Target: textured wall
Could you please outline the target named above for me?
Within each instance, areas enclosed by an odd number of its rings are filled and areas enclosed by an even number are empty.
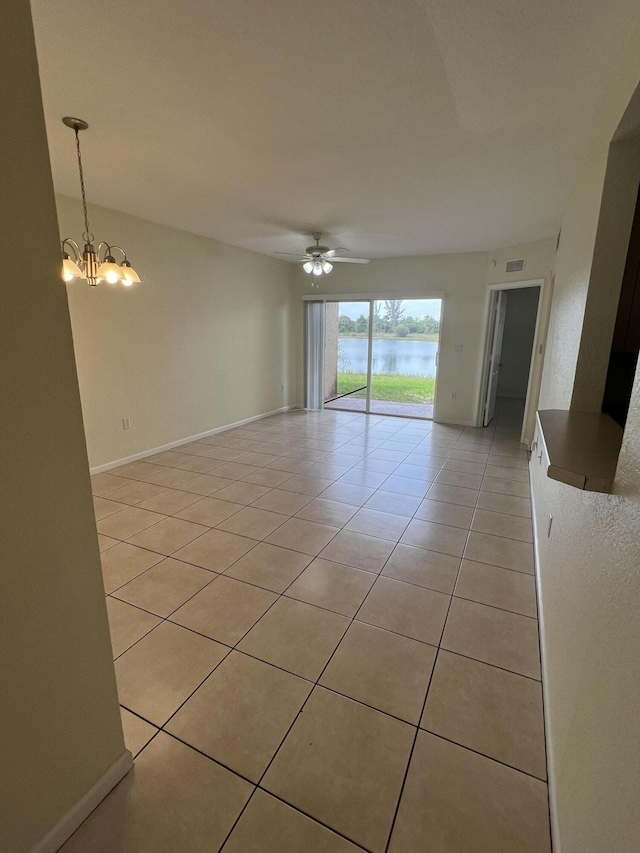
[[[548,479],[534,458],[532,484],[538,533],[548,741],[551,761],[550,778],[556,851],[563,853],[636,853],[640,837],[640,680],[638,676],[640,641],[640,375],[636,380],[616,477],[614,496],[583,492]],[[556,269],[555,289],[540,408],[569,408],[579,350],[582,355],[589,342],[581,339],[589,286],[602,285],[601,270],[591,279],[597,233],[600,251],[627,254],[614,231],[598,228],[609,144],[640,78],[640,28],[634,29],[622,58],[619,80],[610,95],[602,125],[574,191],[563,224]],[[549,514],[553,515],[552,535],[546,536]],[[584,335],[593,334],[588,323]]]
[[[67,286],[90,465],[97,466],[295,403],[293,327],[294,302],[291,266],[287,263],[113,211],[89,205],[90,224],[98,238],[124,246],[143,282],[129,289],[102,284],[92,290],[84,281],[70,282]],[[61,234],[79,239],[82,226],[81,202],[58,195],[57,202]],[[131,428],[124,432],[121,421],[130,417]]]

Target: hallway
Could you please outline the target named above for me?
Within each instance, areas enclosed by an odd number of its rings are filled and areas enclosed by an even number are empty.
[[[135,768],[61,848],[67,853],[129,853],[219,851],[226,853],[344,853],[362,851],[401,853],[549,853],[550,843],[527,453],[519,443],[522,401],[502,400],[496,420],[485,430],[345,412],[292,412],[255,422],[93,477],[96,513],[126,745],[137,755]]]

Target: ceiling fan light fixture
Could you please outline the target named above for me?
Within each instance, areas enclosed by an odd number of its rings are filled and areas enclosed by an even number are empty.
[[[315,241],[315,245],[308,246],[300,256],[293,253],[276,251],[276,254],[291,257],[295,256],[302,265],[304,272],[312,276],[311,287],[319,286],[319,278],[332,272],[336,262],[355,263],[365,264],[369,263],[369,259],[340,256],[345,252],[350,254],[350,250],[344,247],[333,249],[321,244],[322,232],[313,232],[311,236]]]

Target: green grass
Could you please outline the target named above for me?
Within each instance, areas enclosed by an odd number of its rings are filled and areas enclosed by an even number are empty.
[[[432,404],[434,400],[435,384],[435,379],[416,376],[380,374],[372,374],[371,399],[389,402]],[[338,395],[346,394],[366,385],[366,375],[362,373],[343,372],[338,374]],[[364,399],[367,392],[363,390],[351,395],[352,399]]]

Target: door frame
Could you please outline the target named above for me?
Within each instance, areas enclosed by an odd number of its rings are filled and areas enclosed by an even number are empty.
[[[484,402],[482,413],[482,425],[487,427],[495,415],[495,401],[497,397],[497,388],[499,380],[499,368],[502,363],[498,364],[497,378],[495,382],[495,390],[492,381],[496,372],[496,358],[500,359],[503,343],[504,327],[506,320],[507,300],[503,295],[504,291],[498,290],[491,293],[490,310],[490,318],[488,334],[488,359],[485,383]],[[500,325],[502,321],[502,332],[500,338],[500,353],[496,351],[496,346]],[[491,420],[487,421],[492,397],[493,405]]]
[[[483,427],[488,378],[490,363],[492,337],[491,320],[497,291],[539,287],[540,289],[526,397],[522,429],[520,441],[528,447],[532,441],[535,424],[535,414],[538,404],[551,304],[552,279],[542,278],[515,282],[504,282],[487,285],[487,292],[485,310],[483,354],[479,385],[479,396],[476,417],[476,427]]]

